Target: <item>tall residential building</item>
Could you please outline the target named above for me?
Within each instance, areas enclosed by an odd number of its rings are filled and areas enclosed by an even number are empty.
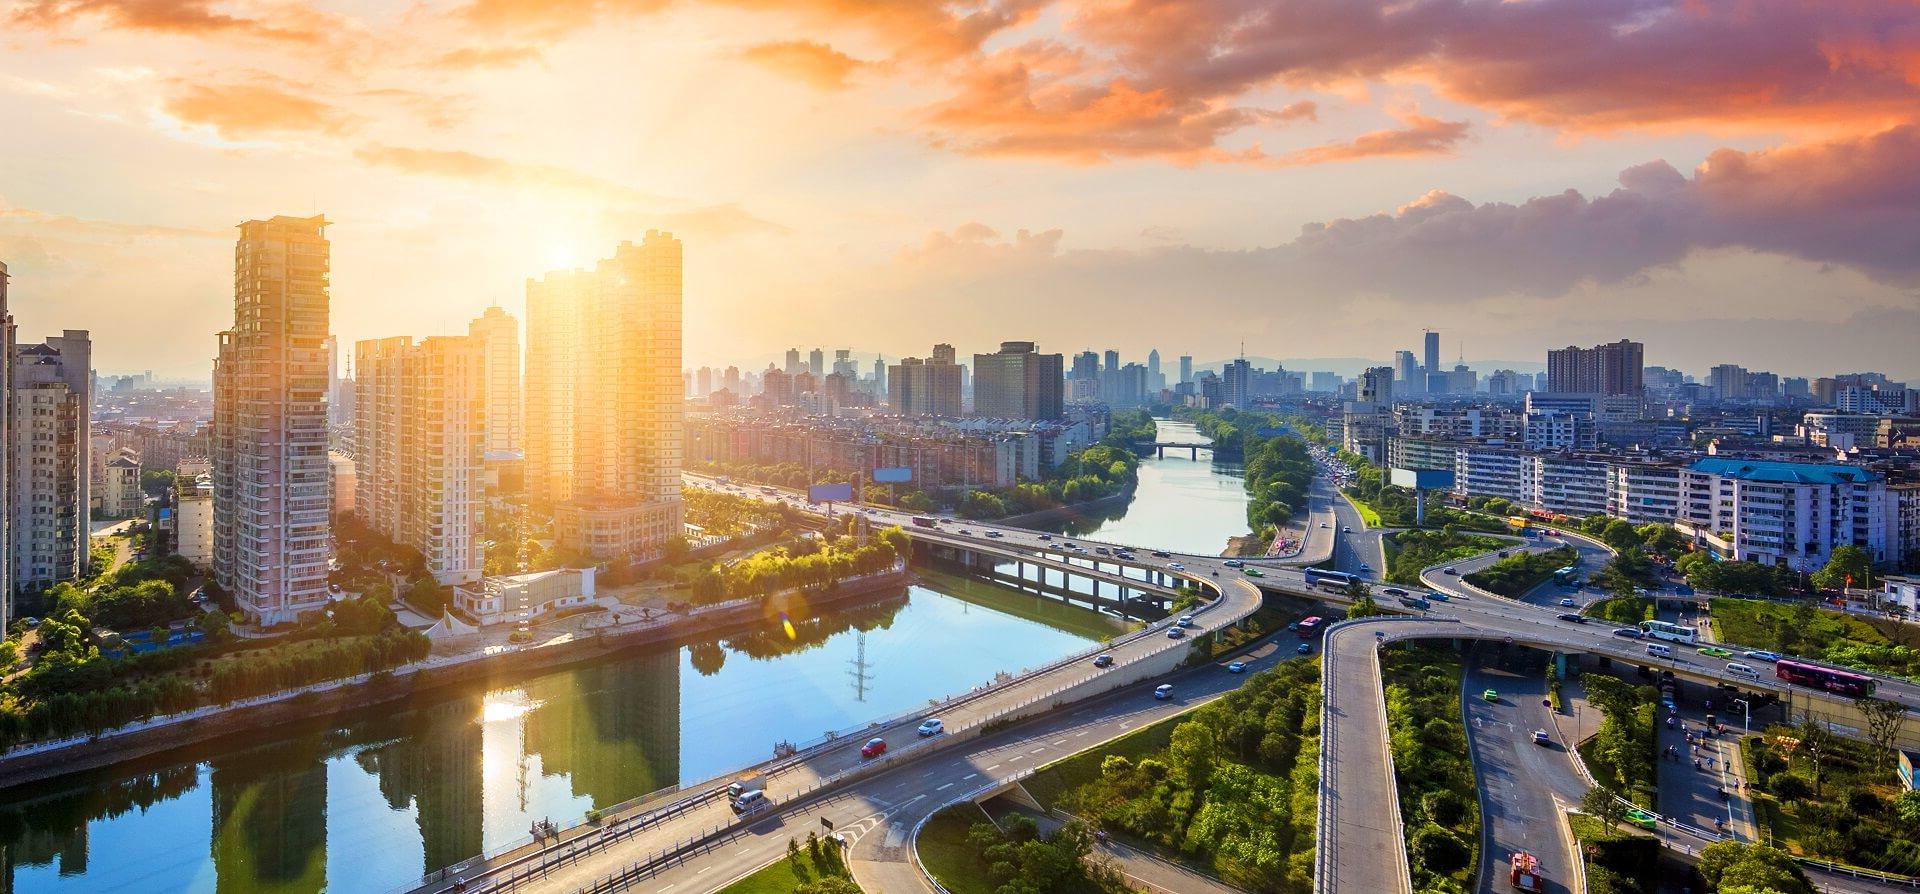
[[[11,424],[7,410],[12,392],[12,364],[15,342],[15,325],[11,314],[8,295],[10,278],[6,262],[0,262],[0,630],[8,629],[13,619],[13,597],[11,548],[12,464],[9,446],[12,442]]]
[[[1097,379],[1100,373],[1100,358],[1098,354],[1092,351],[1084,351],[1075,355],[1072,365],[1071,377],[1077,379]]]
[[[1108,350],[1104,352],[1104,360],[1103,371],[1107,373],[1116,373],[1120,368],[1119,353],[1115,350]]]
[[[5,412],[11,417],[7,467],[12,471],[8,504],[12,586],[19,592],[36,592],[85,574],[89,563],[91,348],[88,331],[68,330],[42,344],[19,345],[11,351],[11,387]]]
[[[974,368],[976,376],[974,410],[976,415],[998,418],[1044,421],[1062,418],[1064,408],[1063,356],[1059,354],[1040,354],[1034,342],[1010,341],[1001,343],[1000,351],[994,354],[974,354]]]
[[[1440,333],[1433,330],[1423,330],[1423,342],[1424,360],[1422,368],[1427,374],[1442,372],[1440,364]]]
[[[267,625],[286,623],[326,605],[330,514],[325,345],[329,326],[329,245],[324,217],[278,217],[241,223],[235,258],[235,317],[232,329],[219,334],[219,351],[214,370],[213,464],[215,493],[215,577],[251,622]]]
[[[1179,359],[1179,384],[1185,384],[1193,381],[1193,359],[1191,355],[1182,355]]]
[[[681,392],[682,243],[666,232],[649,231],[640,245],[625,241],[593,270],[557,271],[527,285],[528,329],[526,368],[526,474],[531,503],[554,514],[557,546],[596,558],[652,558],[684,530],[680,480],[684,399]]]
[[[1391,367],[1381,366],[1362,370],[1356,397],[1359,402],[1376,405],[1381,408],[1390,409],[1394,401],[1394,371]]]
[[[876,396],[888,394],[888,388],[887,365],[882,357],[877,356],[872,366],[873,391]]]
[[[797,348],[789,348],[786,352],[783,370],[786,374],[791,375],[797,374],[803,370],[800,353]]]
[[[488,394],[488,341],[482,336],[441,336],[425,338],[417,345],[406,335],[356,343],[356,384],[354,513],[395,543],[418,551],[440,584],[466,583],[479,579],[484,571],[483,547],[484,467]]]
[[[1607,395],[1641,395],[1644,389],[1644,345],[1625,339],[1618,342],[1585,349],[1573,346],[1547,352],[1548,391],[1558,393],[1587,393]]]
[[[482,383],[485,450],[489,452],[516,451],[524,448],[524,408],[522,390],[521,353],[518,320],[498,306],[492,306],[469,324],[469,337],[475,341],[483,356]]]
[[[1242,357],[1226,364],[1223,370],[1223,404],[1240,409],[1246,409],[1251,404],[1251,364]]]
[[[1735,364],[1720,364],[1711,368],[1708,382],[1715,398],[1721,400],[1744,399],[1747,395],[1747,387],[1748,373],[1746,369]]]
[[[825,375],[824,352],[820,347],[811,350],[808,356],[807,370],[817,379],[821,378]]]
[[[894,414],[907,415],[958,416],[962,413],[961,367],[954,363],[951,345],[936,345],[932,359],[904,358],[900,363],[888,369],[889,403]]]

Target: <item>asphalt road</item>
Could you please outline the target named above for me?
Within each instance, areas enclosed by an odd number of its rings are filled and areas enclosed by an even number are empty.
[[[1536,662],[1521,662],[1522,672],[1508,669],[1514,662],[1502,662],[1497,649],[1482,646],[1468,662],[1463,677],[1462,696],[1469,751],[1478,781],[1482,822],[1482,842],[1478,891],[1482,894],[1509,894],[1510,855],[1523,850],[1540,860],[1548,894],[1569,894],[1571,841],[1562,817],[1562,805],[1577,806],[1587,787],[1572,763],[1567,744],[1551,738],[1547,745],[1534,744],[1533,731],[1554,729],[1543,702],[1547,695],[1543,666]],[[1482,696],[1486,689],[1496,690],[1500,700],[1491,703]]]

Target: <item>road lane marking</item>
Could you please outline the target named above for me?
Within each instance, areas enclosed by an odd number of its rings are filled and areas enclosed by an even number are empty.
[[[1025,756],[1023,755],[1016,755],[1008,762],[1017,762],[1023,760]]]
[[[962,781],[970,780],[976,778],[978,775],[978,773],[967,773],[962,779]]]
[[[947,789],[952,787],[956,783],[949,782],[939,786],[935,788],[936,791],[943,791]]]
[[[1046,746],[1043,745],[1032,749],[1027,754],[1037,754],[1042,752],[1046,750]]]
[[[991,772],[997,770],[1002,764],[995,764],[986,768],[986,772]]]

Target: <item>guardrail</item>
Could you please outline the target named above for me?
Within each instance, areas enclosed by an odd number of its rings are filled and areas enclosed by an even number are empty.
[[[468,890],[498,891],[511,890],[532,871],[521,868],[526,865],[556,865],[544,855],[561,851],[573,860],[578,841],[589,837],[606,838],[610,829],[621,829],[618,840],[724,796],[724,788],[711,788],[627,821],[599,826],[580,835],[463,880],[467,884],[485,880],[489,887]],[[885,770],[934,749],[985,734],[985,728],[1030,707],[1106,675],[1083,676],[934,738],[911,743],[883,758],[841,771],[775,804],[787,807],[828,787]],[[1161,634],[1177,620],[1168,618],[1105,644],[1092,647],[1003,682],[987,685],[932,708],[918,708],[867,727],[878,730],[892,729],[1035,680],[1118,646]],[[621,890],[624,886],[651,873],[654,862],[670,858],[682,850],[744,823],[744,818],[716,826],[697,839],[661,851],[617,875],[627,880],[614,882],[611,875],[597,884],[615,885],[595,891]],[[843,740],[838,736],[824,740],[792,755],[739,771],[757,771],[770,777],[790,769]],[[421,883],[430,885],[478,867],[472,865],[528,845],[533,839],[522,839],[502,848],[438,872]],[[1137,660],[1150,658],[1168,650],[1188,646],[1191,640],[1169,640]],[[1226,593],[1221,585],[1214,586],[1217,597],[1192,611],[1197,618],[1223,601]],[[589,845],[579,854],[588,854],[605,845]],[[492,881],[502,871],[507,882]]]
[[[920,856],[917,844],[919,836],[925,824],[939,811],[964,801],[971,801],[992,790],[1021,781],[1034,774],[1036,768],[1028,768],[997,780],[984,784],[939,805],[916,822],[907,837],[907,844],[912,856],[913,864],[925,882],[939,894],[952,894],[926,868]]]

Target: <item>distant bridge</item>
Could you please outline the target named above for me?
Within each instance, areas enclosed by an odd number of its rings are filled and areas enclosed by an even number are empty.
[[[1140,441],[1133,443],[1137,452],[1152,448],[1156,453],[1156,458],[1164,458],[1166,449],[1188,449],[1193,460],[1198,461],[1198,450],[1205,449],[1211,451],[1215,449],[1212,443],[1163,442],[1151,441]]]

